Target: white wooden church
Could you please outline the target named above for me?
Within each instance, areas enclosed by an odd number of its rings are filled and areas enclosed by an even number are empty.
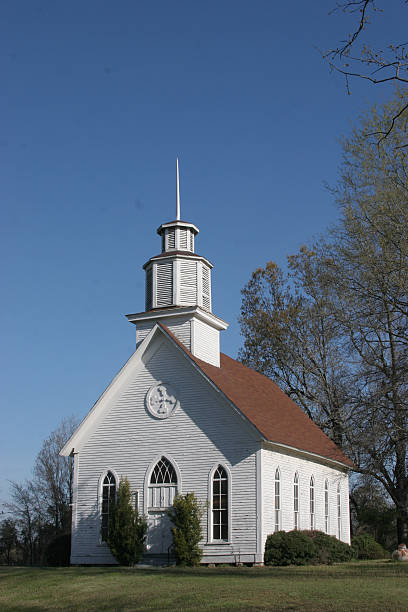
[[[266,536],[278,530],[319,529],[349,543],[348,471],[352,463],[341,451],[274,382],[220,352],[219,335],[229,325],[212,312],[211,279],[212,263],[195,251],[195,240],[199,231],[194,224],[180,220],[179,180],[177,167],[177,220],[160,225],[161,252],[145,262],[146,283],[145,311],[126,316],[136,327],[136,350],[107,388],[61,451],[62,455],[74,457],[74,474],[71,564],[111,564],[115,562],[106,543],[110,506],[121,476],[129,478],[136,507],[149,519],[146,559],[166,559],[172,540],[169,521],[165,512],[177,493],[194,492],[205,508],[202,529],[203,563],[239,562],[262,563]]]

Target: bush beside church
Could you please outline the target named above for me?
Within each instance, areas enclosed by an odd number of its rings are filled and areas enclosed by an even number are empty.
[[[370,535],[366,534],[353,538],[351,546],[337,539],[320,531],[305,531],[295,530],[290,532],[279,531],[269,535],[266,541],[264,559],[265,565],[283,566],[292,565],[327,564],[349,561],[353,559],[373,559],[386,558],[388,554]]]

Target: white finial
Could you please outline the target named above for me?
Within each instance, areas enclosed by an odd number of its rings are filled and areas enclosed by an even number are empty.
[[[176,203],[176,220],[180,220],[180,200],[179,181],[179,162],[177,157],[177,184]]]

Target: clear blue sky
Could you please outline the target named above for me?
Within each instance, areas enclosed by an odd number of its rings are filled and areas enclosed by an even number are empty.
[[[336,43],[352,25],[343,15],[327,16],[335,0],[280,2],[258,0],[154,1],[3,0],[0,9],[0,172],[2,295],[0,304],[1,364],[1,498],[7,497],[7,479],[21,480],[28,476],[43,439],[68,415],[84,416],[135,347],[135,330],[123,315],[144,309],[144,261],[161,250],[156,228],[175,217],[175,161],[180,157],[182,217],[200,227],[196,250],[213,261],[213,311],[232,325],[222,338],[222,350],[235,357],[241,343],[237,319],[240,308],[240,291],[254,268],[272,259],[284,266],[286,258],[336,219],[337,211],[323,184],[335,182],[341,154],[338,140],[368,103],[384,98],[383,91],[355,82],[352,97],[346,95],[343,80],[329,72],[317,50]],[[392,0],[393,13],[380,14],[372,35],[406,27],[406,10]]]

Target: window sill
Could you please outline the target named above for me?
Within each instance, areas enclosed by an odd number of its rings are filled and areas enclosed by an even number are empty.
[[[208,546],[216,546],[231,545],[232,543],[231,541],[221,540],[215,541],[217,540],[212,540],[214,541],[207,541],[206,544]]]

